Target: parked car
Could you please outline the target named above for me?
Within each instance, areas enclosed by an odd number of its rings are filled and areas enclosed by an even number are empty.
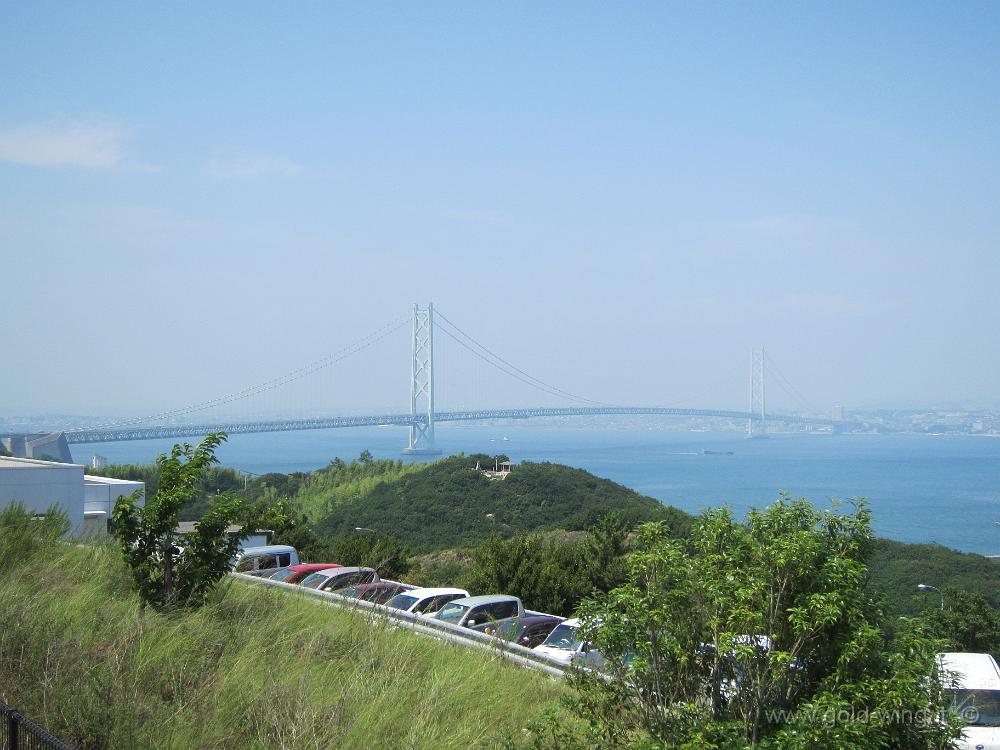
[[[370,583],[358,584],[336,590],[333,592],[346,597],[355,598],[377,604],[384,604],[395,596],[414,587],[409,585],[390,581],[379,581]]]
[[[456,588],[417,588],[396,595],[387,602],[385,606],[426,617],[432,617],[438,612],[440,608],[449,602],[469,596],[469,592]]]
[[[509,642],[515,642],[525,647],[530,648],[540,645],[557,625],[563,622],[565,618],[552,615],[528,615],[523,617],[498,623],[488,622],[480,625],[476,625],[473,629]]]
[[[344,567],[338,564],[326,563],[302,563],[278,569],[270,575],[266,576],[272,580],[277,580],[292,584],[298,584],[311,573],[327,569]]]
[[[366,567],[340,567],[316,571],[303,579],[300,585],[303,587],[327,591],[331,591],[359,584],[375,582],[381,580],[374,569]]]
[[[286,545],[269,545],[265,546],[244,548],[235,558],[233,568],[235,572],[256,575],[260,575],[265,572],[274,572],[279,568],[288,567],[301,563],[297,551],[294,547]]]
[[[534,650],[566,664],[581,664],[586,666],[601,667],[604,663],[604,658],[599,651],[592,649],[590,643],[580,640],[579,633],[580,621],[575,618],[570,618],[557,625],[540,645],[536,646]]]
[[[521,600],[516,597],[505,595],[480,595],[453,600],[441,608],[434,617],[438,620],[469,628],[486,623],[496,623],[525,616],[525,611]]]
[[[968,653],[950,652],[937,655],[938,667],[942,674],[942,683],[952,702],[952,707],[967,724],[956,747],[962,750],[1000,750],[1000,666],[992,655],[983,653]]]

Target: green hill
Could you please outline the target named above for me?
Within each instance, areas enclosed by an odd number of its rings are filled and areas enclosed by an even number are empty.
[[[337,502],[315,525],[319,534],[332,536],[358,526],[392,534],[419,554],[446,548],[474,546],[495,535],[508,538],[519,532],[588,529],[609,512],[616,511],[630,524],[662,519],[681,533],[691,522],[688,515],[618,484],[581,470],[557,464],[525,462],[516,466],[506,480],[492,480],[476,469],[477,462],[493,465],[493,457],[460,455],[434,462],[421,469],[370,485],[367,492]]]
[[[917,614],[928,606],[935,607],[939,601],[937,593],[919,593],[916,588],[917,584],[924,583],[943,589],[954,588],[983,594],[991,606],[1000,607],[1000,564],[981,555],[961,552],[937,545],[925,544],[911,544],[885,539],[879,539],[869,564],[872,584],[885,598],[887,611],[894,614]]]

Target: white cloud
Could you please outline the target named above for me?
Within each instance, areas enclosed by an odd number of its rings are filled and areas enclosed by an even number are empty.
[[[203,171],[210,176],[217,179],[247,179],[280,178],[294,177],[304,171],[302,166],[285,157],[260,154],[239,153],[223,157],[210,159],[204,166]]]
[[[124,157],[122,145],[126,134],[120,125],[110,121],[82,120],[74,122],[24,125],[0,130],[0,161],[39,167],[56,167],[113,168],[123,163]]]

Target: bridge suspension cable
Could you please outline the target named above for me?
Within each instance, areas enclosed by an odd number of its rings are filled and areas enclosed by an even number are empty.
[[[770,371],[777,376],[777,383],[787,394],[798,401],[800,406],[807,412],[816,411],[804,396],[784,374],[771,357],[766,351],[764,355],[770,367]]]
[[[114,421],[85,428],[78,428],[67,432],[79,432],[136,425],[182,416],[246,399],[281,387],[331,366],[351,356],[362,352],[401,328],[410,322],[410,316],[401,316],[353,343],[325,357],[285,374],[255,385],[206,401],[180,408],[142,417]]]
[[[479,358],[505,374],[519,381],[548,394],[571,401],[599,406],[613,406],[609,404],[582,397],[547,383],[525,372],[491,350],[453,323],[436,308],[434,314],[436,319],[445,324],[441,329],[445,334]]]

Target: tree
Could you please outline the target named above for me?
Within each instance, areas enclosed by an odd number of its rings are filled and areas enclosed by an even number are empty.
[[[949,587],[944,590],[944,609],[938,608],[936,598],[933,606],[929,606],[924,616],[929,630],[939,637],[947,640],[953,650],[985,653],[1000,654],[1000,611],[991,605],[983,594]]]
[[[605,591],[625,581],[624,551],[628,527],[620,513],[609,513],[581,539],[551,534],[519,534],[508,540],[495,536],[474,550],[466,588],[477,590],[501,592],[519,596],[528,608],[567,616],[571,615],[584,597],[596,591]]]
[[[873,543],[868,509],[860,502],[851,514],[817,511],[808,501],[783,499],[763,511],[751,511],[745,523],[738,523],[727,509],[707,511],[695,522],[689,541],[671,538],[662,524],[647,524],[640,528],[636,551],[628,557],[628,583],[589,599],[580,609],[583,636],[607,660],[602,675],[579,670],[573,677],[576,709],[589,721],[589,736],[580,744],[595,747],[685,747],[851,749],[874,747],[915,748],[942,747],[958,734],[953,716],[934,719],[947,702],[932,676],[935,654],[943,645],[918,624],[905,624],[891,641],[883,631],[880,613],[867,590],[867,559]]]
[[[397,579],[405,574],[410,569],[408,549],[393,536],[365,530],[356,532],[346,532],[335,537],[331,545],[330,553],[332,560],[344,565],[353,566],[364,566],[374,568],[382,578]]]
[[[218,581],[228,572],[231,561],[239,549],[239,537],[225,532],[234,523],[250,529],[279,521],[283,511],[280,506],[270,509],[270,517],[264,518],[259,511],[253,512],[243,499],[220,492],[206,510],[193,533],[181,535],[176,532],[180,510],[199,493],[198,483],[208,467],[217,462],[215,450],[226,438],[226,433],[208,434],[196,448],[189,444],[175,445],[169,455],[162,454],[156,459],[157,490],[143,505],[138,505],[139,493],[117,500],[113,513],[114,532],[143,602],[168,609],[178,604],[199,604]]]
[[[288,512],[284,522],[274,527],[272,543],[277,544],[286,544],[296,548],[303,562],[322,562],[336,559],[332,553],[330,544],[320,538],[313,528],[305,514],[300,512],[294,513]]]

